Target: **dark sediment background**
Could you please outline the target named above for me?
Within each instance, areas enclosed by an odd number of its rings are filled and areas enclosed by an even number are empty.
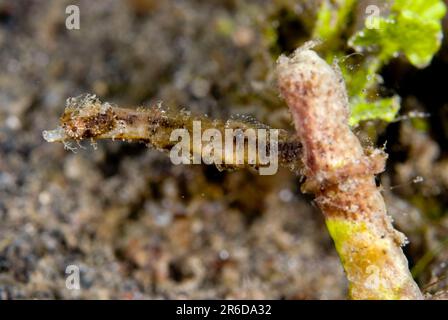
[[[163,1],[141,0],[115,1],[24,1],[0,1],[0,298],[230,298],[343,299],[346,295],[346,281],[338,258],[321,216],[308,197],[300,193],[300,179],[282,168],[276,176],[260,176],[253,171],[221,172],[214,167],[202,165],[174,166],[166,155],[140,144],[101,141],[96,151],[87,144],[75,154],[65,150],[62,145],[45,143],[41,131],[56,127],[67,98],[88,92],[96,94],[104,101],[130,107],[155,104],[162,100],[165,107],[223,119],[240,115],[249,115],[273,127],[292,129],[287,108],[278,96],[273,75],[274,62],[281,52],[290,51],[308,38],[314,7],[286,1]],[[432,292],[446,289],[448,269],[448,220],[447,211],[448,167],[446,143],[448,135],[448,99],[441,70],[448,65],[445,48],[427,70],[414,70],[399,58],[384,69],[385,87],[403,96],[403,114],[412,110],[431,113],[425,129],[409,120],[397,122],[380,131],[379,143],[386,142],[391,157],[386,173],[381,176],[390,211],[398,228],[407,234],[411,243],[405,250],[421,286]],[[81,30],[66,30],[65,9],[68,4],[80,5]],[[66,267],[72,264],[79,266],[81,273],[81,291],[66,289]]]

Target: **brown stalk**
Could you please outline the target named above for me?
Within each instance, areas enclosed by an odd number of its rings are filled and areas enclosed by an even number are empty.
[[[304,172],[307,180],[303,188],[315,194],[317,204],[324,214],[327,226],[336,246],[349,281],[350,297],[356,299],[422,299],[422,294],[409,272],[407,260],[400,247],[405,244],[405,236],[394,229],[382,196],[375,183],[375,174],[383,171],[386,155],[382,150],[370,150],[366,152],[348,125],[349,111],[345,85],[337,69],[332,68],[311,49],[312,43],[297,49],[291,57],[280,56],[277,67],[278,83],[282,95],[291,110],[297,133],[303,145]]]

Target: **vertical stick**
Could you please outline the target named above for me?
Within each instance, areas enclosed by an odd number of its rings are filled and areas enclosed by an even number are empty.
[[[307,178],[304,188],[315,194],[317,203],[324,215],[328,229],[333,239],[349,281],[349,296],[354,299],[421,299],[422,295],[409,271],[407,261],[401,248],[405,241],[404,235],[394,230],[383,199],[375,183],[374,175],[383,170],[386,155],[381,150],[371,150],[366,153],[348,125],[349,112],[345,86],[341,76],[314,52],[309,48],[313,45],[308,44],[298,50],[290,57],[280,56],[277,67],[278,84],[282,95],[291,110],[297,132],[304,149],[303,160],[305,164],[304,174]]]

